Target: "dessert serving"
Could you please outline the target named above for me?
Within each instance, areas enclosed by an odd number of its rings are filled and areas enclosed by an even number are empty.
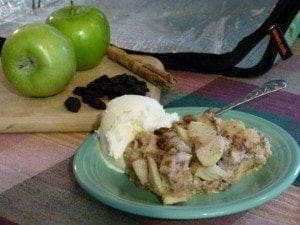
[[[189,200],[191,196],[197,193],[211,193],[225,190],[229,185],[243,177],[261,168],[272,154],[269,141],[264,136],[254,129],[250,128],[246,128],[243,122],[233,119],[224,121],[214,116],[214,114],[211,110],[207,110],[202,114],[193,116],[191,115],[184,116],[180,121],[174,122],[170,128],[162,127],[151,132],[147,132],[143,131],[137,134],[124,151],[124,160],[126,164],[125,172],[129,174],[131,178],[138,186],[149,190],[161,196],[163,204],[172,204]]]
[[[131,95],[124,95],[114,99],[107,104],[107,108],[103,115],[100,127],[98,131],[100,138],[100,147],[104,160],[111,169],[128,174],[133,181],[140,187],[153,192],[161,197],[163,204],[172,204],[187,201],[195,194],[200,193],[208,194],[225,190],[229,185],[243,177],[261,168],[272,154],[270,143],[266,137],[253,128],[246,128],[244,122],[234,119],[226,120],[216,117],[213,111],[209,109],[198,115],[186,115],[180,119],[177,113],[167,114],[158,101],[145,96]]]

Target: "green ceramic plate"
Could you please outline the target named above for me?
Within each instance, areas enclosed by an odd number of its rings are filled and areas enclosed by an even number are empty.
[[[92,196],[99,200],[103,203],[118,209],[135,214],[151,217],[159,218],[180,219],[205,218],[231,214],[246,210],[262,204],[278,195],[286,189],[295,180],[300,168],[300,152],[299,147],[295,141],[288,133],[278,126],[264,119],[249,114],[236,111],[229,111],[223,115],[223,118],[235,118],[243,121],[249,127],[256,128],[265,134],[270,141],[272,146],[273,155],[262,169],[230,186],[228,190],[217,194],[203,195],[199,194],[194,196],[191,200],[185,203],[175,205],[167,206],[162,205],[158,197],[150,192],[138,188],[134,183],[130,181],[128,176],[110,169],[105,164],[99,149],[99,140],[95,133],[83,143],[76,153],[73,164],[73,168],[75,176],[79,184]],[[199,113],[205,109],[201,107],[182,107],[180,108],[171,108],[166,111],[172,112],[176,111],[181,115]]]

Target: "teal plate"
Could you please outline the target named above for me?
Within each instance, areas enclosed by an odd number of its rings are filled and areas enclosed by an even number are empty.
[[[164,206],[156,195],[148,191],[138,188],[129,178],[126,174],[119,173],[107,167],[100,152],[99,141],[97,134],[92,135],[80,146],[75,155],[73,163],[73,168],[76,179],[82,188],[95,198],[103,203],[120,210],[139,215],[158,218],[179,219],[189,219],[213,217],[232,214],[246,210],[260,205],[277,196],[292,184],[300,170],[300,152],[299,147],[294,139],[284,130],[278,126],[266,120],[253,115],[237,111],[230,111],[221,116],[225,119],[234,118],[243,121],[247,127],[255,128],[265,134],[270,141],[272,146],[273,155],[262,169],[250,175],[243,178],[229,187],[226,191],[209,195],[197,194],[190,201],[174,205]],[[181,107],[167,109],[168,112],[177,112],[181,115],[201,113],[205,108],[201,107]]]

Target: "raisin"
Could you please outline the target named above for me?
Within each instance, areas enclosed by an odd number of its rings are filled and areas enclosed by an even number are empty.
[[[73,94],[83,97],[88,95],[91,96],[99,97],[103,97],[104,96],[100,94],[102,93],[98,93],[92,89],[89,89],[85,87],[77,87],[73,90]]]
[[[82,97],[82,102],[88,104],[91,100],[92,102],[95,97],[87,95],[86,95]]]
[[[86,87],[77,87],[73,90],[73,94],[77,95],[82,97],[82,102],[86,103],[92,107],[99,109],[105,109],[106,105],[100,98],[107,96],[108,99],[112,99],[120,96],[126,94],[146,95],[149,90],[145,81],[140,81],[134,76],[125,73],[123,74],[117,75],[111,78],[106,75],[102,75],[101,77],[97,78],[89,83]]]
[[[106,75],[102,75],[102,76],[94,80],[96,82],[94,83],[101,84],[106,84],[111,83],[111,82],[110,78]]]
[[[135,89],[132,93],[132,94],[139,95],[144,95],[147,93],[145,91],[139,88]]]
[[[65,103],[65,107],[68,108],[66,109],[72,112],[78,112],[81,106],[81,103],[79,99],[75,97],[70,97],[65,101],[64,105]]]
[[[154,134],[160,136],[161,136],[165,133],[171,131],[171,129],[166,127],[162,127],[160,128],[159,128],[155,130],[154,129]]]
[[[86,94],[87,90],[87,88],[85,87],[81,87],[80,86],[76,87],[73,91],[73,94],[80,96],[82,96]]]
[[[92,98],[94,99],[90,99],[89,102],[87,102],[88,105],[96,109],[100,109],[102,110],[106,109],[106,106],[105,101],[104,103],[101,99],[97,98]]]

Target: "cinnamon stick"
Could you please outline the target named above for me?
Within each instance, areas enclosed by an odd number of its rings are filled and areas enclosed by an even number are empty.
[[[120,64],[134,73],[157,86],[163,87],[166,88],[173,88],[175,87],[177,82],[173,76],[169,73],[163,70],[158,69],[152,65],[148,63],[143,62],[143,60],[137,58],[127,53],[123,50],[112,45],[110,45],[107,52],[107,56],[112,60]]]

